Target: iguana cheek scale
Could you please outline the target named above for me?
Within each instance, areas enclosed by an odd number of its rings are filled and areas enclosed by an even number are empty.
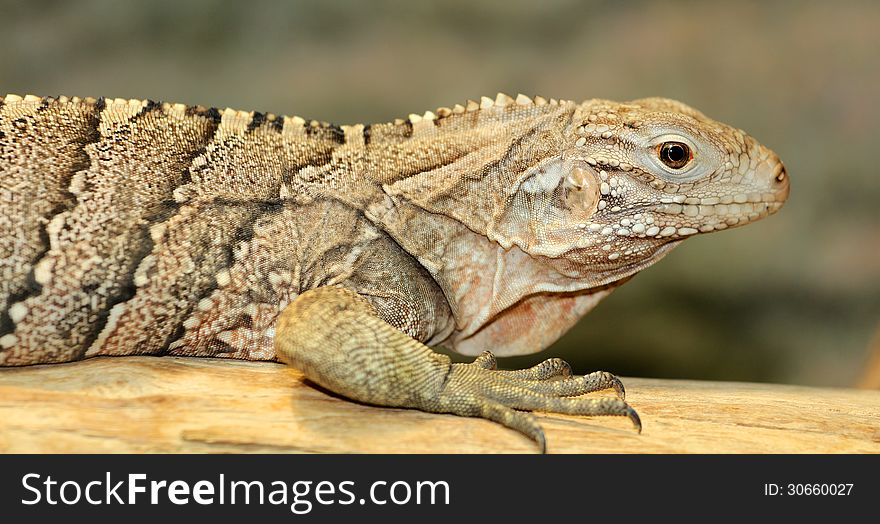
[[[530,409],[589,415],[626,415],[639,425],[618,378],[603,371],[575,377],[566,363],[553,358],[525,371],[497,371],[494,356],[532,353],[547,347],[611,291],[690,236],[747,224],[777,211],[788,197],[788,178],[777,156],[741,131],[712,120],[682,103],[656,97],[623,103],[594,99],[581,103],[501,95],[382,124],[339,126],[302,118],[134,100],[6,95],[0,104],[0,365],[13,366],[72,361],[96,355],[172,354],[286,361],[322,386],[358,401],[488,418],[529,435],[544,449],[544,436]],[[428,347],[439,344],[478,358],[471,364],[454,364]],[[581,394],[614,387],[619,398],[589,399]]]

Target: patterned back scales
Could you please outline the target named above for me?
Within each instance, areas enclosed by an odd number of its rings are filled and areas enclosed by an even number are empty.
[[[0,105],[0,366],[43,362],[63,362],[95,355],[157,354],[220,355],[240,358],[273,359],[272,326],[280,310],[305,288],[328,284],[317,280],[335,273],[328,269],[308,271],[291,261],[306,260],[345,264],[348,247],[321,244],[321,229],[354,230],[349,238],[373,239],[379,234],[356,219],[354,210],[329,206],[318,228],[304,223],[289,193],[310,176],[332,185],[334,173],[342,172],[384,183],[453,163],[489,142],[510,137],[498,127],[504,121],[561,112],[560,103],[541,99],[497,104],[491,111],[481,111],[476,103],[374,126],[338,126],[299,118],[144,101],[8,95]],[[457,130],[456,139],[434,148],[433,137],[443,128]],[[324,255],[301,256],[303,250],[324,250]],[[480,168],[481,158],[471,154],[471,168]],[[484,124],[494,132],[480,132]]]

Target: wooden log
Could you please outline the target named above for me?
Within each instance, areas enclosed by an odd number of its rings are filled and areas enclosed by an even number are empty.
[[[275,363],[167,357],[102,357],[69,364],[0,369],[0,452],[236,452],[535,453],[535,444],[518,434],[488,421],[408,410],[371,407],[344,400],[305,381],[299,372]],[[639,436],[624,417],[578,417],[550,414],[538,414],[547,436],[549,453],[880,453],[880,392],[776,385],[626,378],[629,401],[641,415],[645,430]]]

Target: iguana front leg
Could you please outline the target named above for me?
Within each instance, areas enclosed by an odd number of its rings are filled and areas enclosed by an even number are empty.
[[[542,452],[546,450],[544,433],[534,417],[519,410],[537,410],[580,415],[627,415],[640,431],[641,426],[637,413],[623,401],[623,388],[619,380],[611,374],[600,372],[572,378],[569,365],[558,359],[550,359],[532,368],[518,371],[495,371],[495,359],[488,351],[469,364],[457,364],[385,322],[367,300],[349,289],[334,286],[318,288],[301,294],[283,311],[277,323],[275,345],[279,358],[302,371],[307,378],[332,391],[357,401],[384,406],[413,408],[431,412],[486,418],[518,431],[537,442]],[[620,398],[585,399],[568,397],[607,388],[615,388]]]

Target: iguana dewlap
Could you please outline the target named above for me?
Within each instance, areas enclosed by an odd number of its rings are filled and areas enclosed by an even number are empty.
[[[8,95],[0,101],[0,366],[11,366],[72,361],[96,355],[162,354],[284,360],[327,389],[362,402],[489,418],[523,432],[544,446],[543,432],[526,409],[639,418],[624,401],[621,381],[606,372],[573,377],[567,364],[554,358],[526,371],[496,371],[494,356],[536,352],[550,345],[615,287],[655,262],[686,237],[750,223],[777,211],[788,197],[789,182],[778,156],[741,131],[714,121],[684,104],[658,97],[623,103],[595,99],[580,103],[501,95],[384,124],[340,126],[299,118],[133,100],[21,97]],[[454,364],[427,346],[442,345],[479,358],[472,364]],[[588,399],[578,395],[613,386],[620,398]]]

